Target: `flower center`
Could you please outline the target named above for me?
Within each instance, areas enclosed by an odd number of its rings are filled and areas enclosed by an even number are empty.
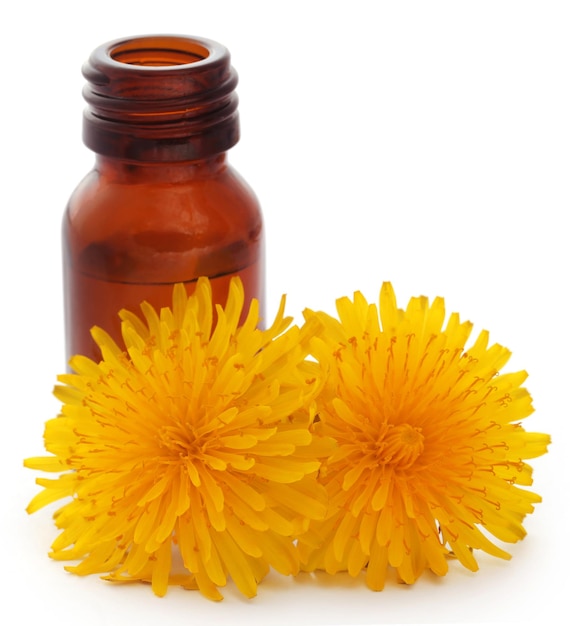
[[[194,458],[199,457],[204,450],[206,442],[190,428],[185,430],[179,427],[171,426],[165,426],[160,430],[159,437],[159,445],[167,454],[171,454],[177,457],[180,456],[187,458]]]
[[[406,423],[396,426],[389,426],[383,437],[378,443],[378,457],[381,463],[396,466],[400,469],[410,468],[423,451],[424,447],[424,437],[419,429]]]

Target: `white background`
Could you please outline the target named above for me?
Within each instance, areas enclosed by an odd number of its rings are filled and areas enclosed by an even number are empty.
[[[0,613],[3,624],[115,625],[120,624],[322,624],[554,622],[568,618],[567,602],[557,618],[555,605],[568,594],[568,435],[569,279],[568,227],[570,150],[570,5],[564,2],[536,1],[317,2],[123,1],[53,2],[9,3],[2,12],[0,103],[2,124],[1,313],[2,449]],[[155,598],[147,586],[114,587],[94,577],[76,578],[46,556],[56,534],[48,510],[28,517],[23,509],[37,490],[34,473],[22,467],[22,458],[43,453],[43,423],[59,410],[51,394],[56,374],[64,370],[60,265],[60,220],[69,194],[92,165],[92,154],[81,144],[81,65],[95,46],[117,37],[153,33],[194,34],[225,43],[238,70],[242,140],[231,152],[231,161],[257,192],[264,208],[268,246],[268,311],[274,313],[281,293],[288,293],[289,312],[298,318],[304,306],[334,311],[334,299],[358,289],[375,300],[382,280],[391,280],[403,306],[411,295],[445,296],[448,312],[457,311],[514,352],[506,371],[526,368],[536,409],[525,428],[553,434],[550,454],[535,461],[535,488],[545,499],[525,522],[529,537],[511,549],[513,560],[504,562],[481,556],[477,575],[455,566],[443,580],[426,575],[411,588],[390,583],[382,593],[369,592],[361,579],[300,576],[296,581],[272,575],[261,584],[257,598],[247,601],[229,584],[222,603],[211,603],[196,593],[173,588],[164,599]]]

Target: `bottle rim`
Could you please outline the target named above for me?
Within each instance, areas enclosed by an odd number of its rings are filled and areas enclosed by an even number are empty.
[[[162,68],[199,63],[203,62],[207,59],[211,62],[225,53],[225,49],[215,42],[201,38],[194,38],[172,35],[149,35],[119,40],[109,43],[102,52],[107,54],[111,62],[144,68],[141,72],[161,72]],[[148,58],[152,54],[157,56]]]

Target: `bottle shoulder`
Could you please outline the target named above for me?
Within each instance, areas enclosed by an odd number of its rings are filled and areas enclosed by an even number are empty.
[[[76,228],[98,229],[124,227],[136,228],[142,222],[149,224],[176,225],[182,229],[189,228],[196,229],[219,222],[237,224],[261,221],[261,211],[258,199],[252,189],[230,165],[217,172],[199,176],[179,177],[141,177],[127,178],[103,172],[95,168],[84,177],[71,196],[66,211],[66,220]]]

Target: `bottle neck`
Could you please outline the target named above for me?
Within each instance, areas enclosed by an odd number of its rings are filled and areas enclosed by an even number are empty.
[[[97,154],[136,161],[152,162],[195,161],[212,157],[224,152],[236,144],[239,139],[238,99],[236,94],[237,74],[230,64],[230,55],[223,46],[207,39],[173,36],[149,36],[114,41],[97,48],[82,69],[87,82],[83,94],[88,106],[84,114],[83,135],[84,143]]]
[[[153,184],[161,183],[170,184],[182,183],[213,178],[219,175],[228,168],[227,153],[221,153],[211,157],[188,161],[156,162],[135,161],[102,155],[96,155],[96,162],[95,169],[105,181],[121,184],[135,184],[139,182]]]

